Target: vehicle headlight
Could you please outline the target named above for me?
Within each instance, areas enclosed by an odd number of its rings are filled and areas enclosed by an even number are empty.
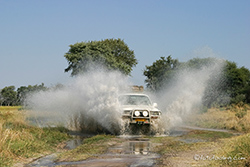
[[[149,115],[148,111],[143,111],[143,116],[146,117]]]
[[[124,114],[129,115],[131,111],[129,110],[124,110]]]
[[[140,112],[139,111],[135,111],[134,114],[136,117],[140,116]]]
[[[158,111],[151,111],[151,115],[158,115],[159,117],[160,113],[159,111]]]

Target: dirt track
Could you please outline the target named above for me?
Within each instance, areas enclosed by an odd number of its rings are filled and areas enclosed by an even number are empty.
[[[155,152],[161,152],[161,149],[165,149],[167,142],[171,142],[176,141],[184,143],[194,143],[205,142],[204,138],[194,138],[196,139],[186,137],[188,133],[192,133],[193,130],[200,131],[213,131],[213,129],[202,129],[190,127],[185,128],[181,128],[175,129],[171,132],[169,136],[158,137],[136,136],[119,136],[117,137],[120,142],[115,143],[110,143],[111,148],[110,146],[107,152],[103,154],[95,155],[88,159],[83,161],[71,162],[60,162],[54,163],[53,159],[56,155],[51,155],[44,158],[36,161],[27,166],[64,166],[79,167],[77,166],[100,167],[105,166],[109,167],[120,166],[124,167],[131,166],[149,166],[147,167],[156,166],[171,166],[175,167],[192,166],[200,166],[205,165],[207,161],[200,161],[194,158],[195,156],[202,155],[208,155],[214,150],[213,146],[205,147],[201,149],[187,149],[184,151],[178,151],[178,149],[171,149],[166,153],[160,155]],[[152,140],[166,139],[171,137],[171,141],[163,142],[156,142]],[[174,148],[176,147],[170,146]]]

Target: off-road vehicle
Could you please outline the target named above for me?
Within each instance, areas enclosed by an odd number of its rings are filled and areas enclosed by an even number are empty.
[[[148,95],[144,94],[136,93],[129,93],[127,94],[123,94],[119,96],[119,101],[122,107],[123,113],[122,117],[125,122],[127,127],[134,132],[140,130],[147,132],[148,132],[153,129],[151,128],[157,129],[158,124],[160,120],[161,115],[161,111],[157,108],[157,103],[152,103]]]

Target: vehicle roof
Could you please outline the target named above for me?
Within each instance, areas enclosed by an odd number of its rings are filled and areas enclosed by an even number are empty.
[[[148,96],[148,95],[141,93],[124,93],[119,95],[135,95]]]

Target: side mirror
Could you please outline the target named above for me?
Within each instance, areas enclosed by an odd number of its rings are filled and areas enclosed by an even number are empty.
[[[153,103],[153,107],[156,108],[158,107],[157,103]]]

